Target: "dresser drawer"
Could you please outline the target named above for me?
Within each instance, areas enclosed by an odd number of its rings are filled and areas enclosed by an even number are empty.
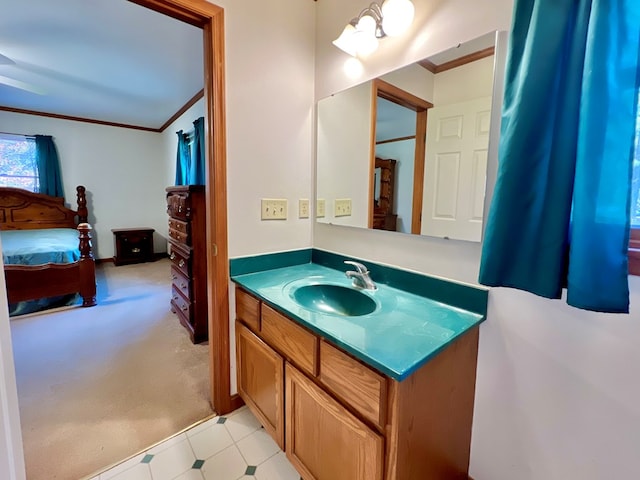
[[[317,359],[319,339],[313,334],[282,315],[267,305],[263,304],[261,310],[261,335],[265,341],[267,343],[306,373],[315,376],[317,373]]]
[[[237,288],[235,292],[236,312],[236,319],[245,323],[249,328],[255,332],[260,331],[260,301],[243,290]]]
[[[191,305],[189,301],[184,298],[175,287],[172,287],[172,297],[171,301],[172,311],[186,318],[189,323],[191,323],[190,313],[190,309]]]
[[[324,341],[320,342],[320,372],[319,377],[321,382],[338,397],[349,404],[365,418],[370,421],[381,429],[385,428],[386,416],[387,383],[386,378]]]
[[[188,234],[170,228],[168,234],[169,232],[169,237],[178,242],[184,244],[188,246],[190,246],[191,242],[191,240]]]
[[[172,229],[177,231],[178,232],[189,235],[190,231],[190,223],[185,221],[178,220],[173,218],[169,218],[168,223],[169,229]]]
[[[174,289],[179,291],[187,298],[191,299],[190,290],[190,285],[191,283],[188,277],[184,276],[182,272],[175,266],[172,266],[171,269],[172,285]]]
[[[169,216],[179,219],[186,220],[190,219],[191,215],[191,201],[188,193],[171,193],[167,195],[167,212]]]
[[[191,264],[190,253],[184,251],[174,247],[176,246],[172,243],[171,253],[169,257],[172,264],[174,266],[187,277],[191,277]]]

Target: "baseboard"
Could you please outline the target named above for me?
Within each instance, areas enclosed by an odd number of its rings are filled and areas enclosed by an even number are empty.
[[[164,258],[168,258],[168,253],[166,252],[155,252],[154,255],[153,261],[156,261]],[[109,257],[107,258],[95,259],[95,263],[97,264],[108,263],[114,263],[114,259],[113,257]]]
[[[110,258],[96,259],[95,258],[95,262],[96,264],[109,263],[114,263],[114,261],[113,257],[108,257]]]

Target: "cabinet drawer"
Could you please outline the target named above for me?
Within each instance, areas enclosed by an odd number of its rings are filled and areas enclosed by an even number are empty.
[[[175,247],[172,243],[171,253],[169,257],[172,264],[174,266],[187,277],[191,277],[191,269],[190,254],[179,249]]]
[[[260,301],[246,292],[240,289],[236,289],[236,295],[235,299],[236,305],[236,319],[241,321],[248,325],[253,332],[258,332],[260,329]]]
[[[265,341],[305,372],[314,376],[317,374],[318,337],[308,331],[280,314],[267,305],[262,304],[261,317],[261,334]]]
[[[191,216],[191,202],[188,194],[171,193],[167,195],[167,212],[169,216],[174,217],[179,219],[188,220]]]
[[[320,345],[320,381],[337,396],[350,405],[365,418],[380,428],[384,428],[386,419],[386,409],[387,383],[385,377],[379,374],[331,345],[323,340]]]
[[[179,291],[187,298],[191,298],[190,293],[190,280],[185,276],[182,273],[177,267],[172,265],[171,270],[172,283],[173,289]]]
[[[191,241],[191,240],[188,234],[170,228],[168,234],[169,232],[169,237],[178,242],[186,245],[190,245]]]
[[[169,230],[170,229],[172,229],[177,231],[178,232],[189,235],[190,231],[190,223],[172,218],[171,217],[168,221]]]
[[[172,287],[172,297],[171,301],[172,309],[175,313],[180,314],[184,317],[191,323],[190,312],[190,302],[183,297],[175,287]]]

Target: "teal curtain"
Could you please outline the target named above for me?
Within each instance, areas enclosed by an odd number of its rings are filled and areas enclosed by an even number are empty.
[[[189,185],[190,154],[188,142],[188,135],[181,130],[177,132],[178,140],[176,163],[176,170],[175,185]]]
[[[47,195],[58,197],[64,197],[62,183],[60,165],[57,151],[52,137],[45,135],[35,135],[36,153],[36,161],[39,184],[38,192]]]
[[[497,182],[487,222],[480,271],[480,282],[486,285],[519,288],[548,298],[560,298],[563,287],[567,287],[567,302],[575,307],[604,312],[628,312],[629,299],[627,253],[629,233],[631,171],[637,103],[640,30],[640,0],[515,0],[506,73]]]
[[[205,185],[205,145],[204,122],[204,117],[201,117],[193,122],[194,126],[194,130],[193,155],[191,156],[191,160],[189,172],[189,184],[196,185]]]

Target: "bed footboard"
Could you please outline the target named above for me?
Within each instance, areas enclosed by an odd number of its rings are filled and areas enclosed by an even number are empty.
[[[5,265],[5,272],[7,288],[7,295],[9,303],[53,297],[73,293],[79,293],[83,299],[83,308],[96,305],[95,261],[93,256],[91,242],[91,225],[82,222],[77,228],[79,233],[80,260],[71,264],[48,264],[35,266]]]

